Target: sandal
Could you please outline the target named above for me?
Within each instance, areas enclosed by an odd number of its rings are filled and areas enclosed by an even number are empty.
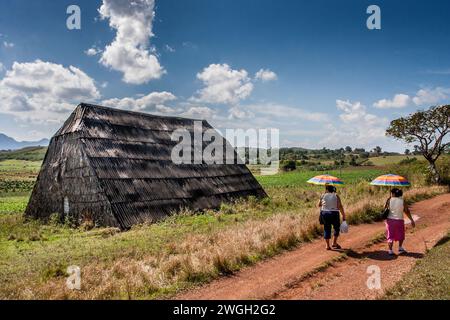
[[[342,249],[340,245],[338,244],[331,246],[335,249]]]

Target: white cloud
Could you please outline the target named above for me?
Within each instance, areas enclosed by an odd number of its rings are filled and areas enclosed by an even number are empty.
[[[323,125],[322,130],[328,134],[317,143],[321,146],[325,145],[331,147],[341,147],[345,145],[349,145],[357,147],[368,147],[377,145],[381,145],[386,142],[385,131],[390,121],[386,118],[379,117],[373,114],[368,113],[366,108],[361,102],[352,102],[348,100],[336,100],[336,108],[342,112],[339,116],[340,121],[334,121]]]
[[[85,54],[89,56],[93,56],[97,55],[102,52],[102,50],[95,47],[93,47],[85,51]]]
[[[172,47],[170,45],[166,44],[164,47],[164,49],[168,52],[173,53],[177,51]]]
[[[154,10],[155,0],[136,0],[132,1],[120,0],[103,0],[103,3],[99,10],[102,19],[109,19],[109,25],[116,30],[116,36],[113,42],[107,46],[102,54],[100,61],[103,65],[115,70],[123,73],[123,81],[132,84],[141,84],[146,83],[152,80],[161,78],[165,71],[159,62],[157,57],[149,47],[150,43],[150,38],[154,36],[152,32],[153,19],[155,15]]]
[[[0,61],[0,72],[3,72],[4,68],[3,62],[2,64]]]
[[[429,89],[422,89],[417,92],[415,97],[413,98],[413,102],[417,105],[419,106],[436,104],[443,100],[449,99],[450,89],[450,88],[435,87],[437,88]]]
[[[268,69],[261,69],[256,73],[255,78],[256,80],[260,80],[264,82],[272,81],[277,80],[277,76],[276,73]]]
[[[107,88],[109,84],[106,80],[105,82],[103,82],[100,86],[103,88]]]
[[[240,120],[254,118],[255,116],[256,115],[252,112],[241,107],[237,106],[236,106],[229,109],[229,118],[230,120],[237,119],[242,119]]]
[[[272,103],[265,103],[263,104],[255,104],[247,106],[246,107],[253,112],[252,113],[266,116],[270,118],[285,119],[292,119],[308,121],[315,122],[328,121],[329,117],[327,114],[318,112],[312,112],[299,108]]]
[[[166,105],[167,102],[173,101],[177,99],[172,93],[168,92],[153,92],[149,94],[138,98],[132,98],[128,97],[120,99],[116,98],[105,100],[101,103],[106,106],[121,109],[144,112],[169,113],[175,112],[175,109]]]
[[[94,80],[81,70],[73,66],[66,68],[62,65],[36,60],[37,61],[26,63],[21,63],[15,62],[0,81],[0,99],[2,103],[0,106],[0,112],[11,114],[21,119],[38,122],[60,121],[64,120],[77,104],[83,101],[94,101],[101,96],[95,85]]]
[[[204,87],[196,93],[198,95],[190,100],[206,103],[213,103],[234,105],[248,97],[253,92],[253,86],[246,70],[233,70],[228,64],[211,64],[201,72],[197,74],[197,78],[203,82]]]
[[[215,117],[216,113],[216,111],[210,108],[203,106],[195,106],[191,107],[186,111],[182,113],[181,112],[181,116],[190,118],[201,119],[211,119]]]
[[[12,48],[16,45],[15,44],[10,42],[4,41],[3,44],[5,48]]]
[[[396,94],[392,100],[386,99],[379,100],[378,102],[374,103],[374,107],[381,109],[396,108],[402,108],[406,107],[410,104],[411,100],[412,99],[408,96],[410,95],[402,94]]]

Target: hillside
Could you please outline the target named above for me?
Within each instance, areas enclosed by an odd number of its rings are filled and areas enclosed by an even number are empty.
[[[42,139],[38,141],[18,141],[4,134],[0,133],[0,150],[15,150],[27,147],[36,146],[48,146],[50,140],[46,139]]]
[[[48,147],[26,147],[21,149],[12,151],[0,151],[0,161],[7,160],[15,160],[36,161],[42,161],[44,158],[47,148]]]

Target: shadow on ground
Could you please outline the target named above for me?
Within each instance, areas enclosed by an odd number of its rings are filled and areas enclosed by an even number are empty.
[[[387,251],[388,250],[382,250],[366,251],[359,253],[354,251],[350,249],[346,252],[349,257],[357,259],[366,259],[366,258],[374,260],[383,261],[388,261],[397,259],[398,255],[397,254],[393,255],[389,255]],[[417,259],[423,258],[424,254],[420,253],[412,252],[407,252],[400,255],[410,257]]]

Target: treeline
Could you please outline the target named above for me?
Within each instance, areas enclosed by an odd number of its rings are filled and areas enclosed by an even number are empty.
[[[363,148],[354,148],[354,149],[349,146],[344,148],[334,149],[323,148],[314,150],[315,149],[293,148],[280,148],[280,160],[295,160],[299,161],[304,160],[306,161],[311,160],[328,160],[345,161],[345,158],[354,159],[355,162],[357,158],[358,159],[367,159],[370,157],[384,156],[395,155],[399,155],[399,153],[391,152],[387,152],[383,151],[381,147],[378,146],[373,149],[368,151]]]

